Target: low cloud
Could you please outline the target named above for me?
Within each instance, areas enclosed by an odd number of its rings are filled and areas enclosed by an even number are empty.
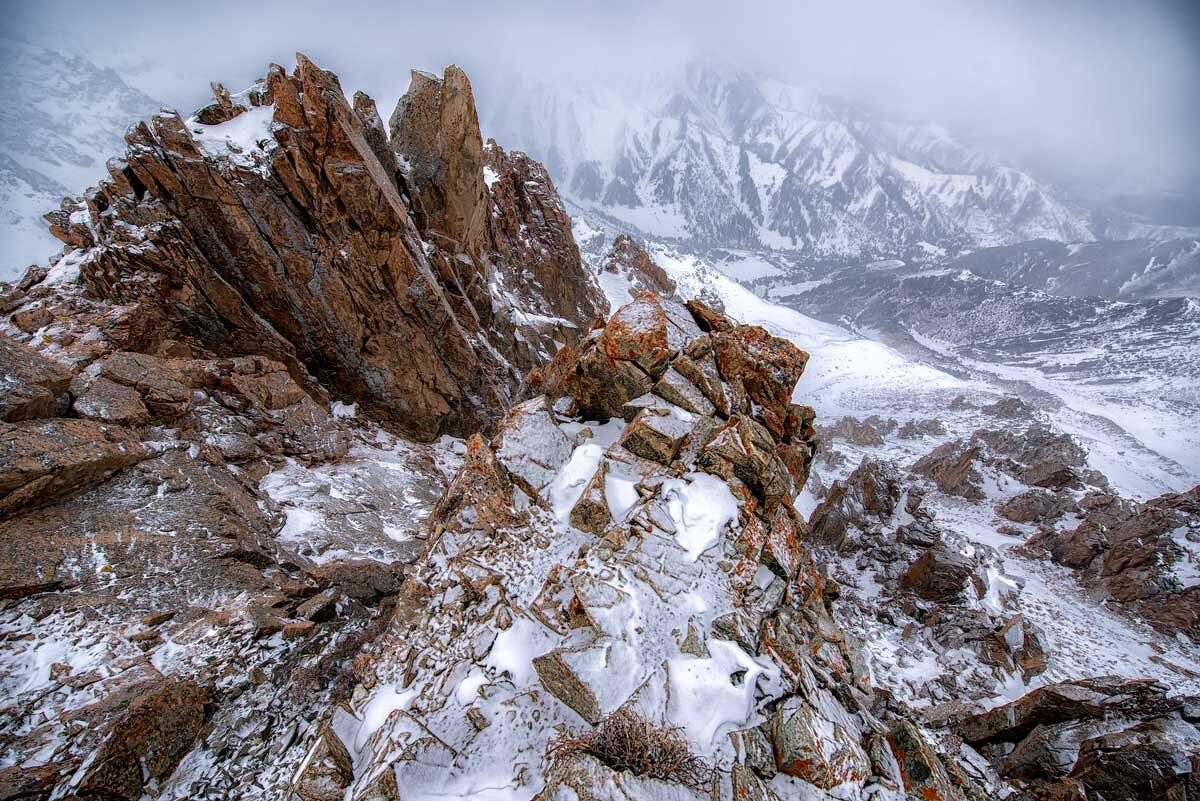
[[[617,89],[674,69],[691,57],[718,58],[728,64],[868,103],[892,115],[939,122],[993,149],[1055,172],[1064,181],[1121,191],[1197,190],[1200,168],[1200,27],[1195,3],[1104,0],[1018,1],[1001,3],[927,2],[760,3],[753,6],[711,2],[455,3],[451,9],[427,3],[309,2],[173,4],[113,1],[102,4],[43,2],[9,10],[6,32],[44,46],[77,50],[124,73],[140,89],[186,111],[205,101],[209,79],[241,87],[261,75],[270,60],[289,65],[298,49],[339,74],[346,90],[362,89],[376,98],[385,116],[407,85],[409,67],[436,69],[455,61],[471,73],[483,105],[502,101],[516,74],[536,74],[546,81],[598,79]]]

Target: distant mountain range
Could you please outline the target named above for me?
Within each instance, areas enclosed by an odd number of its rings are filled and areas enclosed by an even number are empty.
[[[500,138],[519,143],[546,164],[571,200],[653,236],[728,247],[794,249],[812,256],[866,257],[903,254],[933,247],[957,251],[1042,239],[1077,243],[1095,239],[1090,208],[1014,167],[965,146],[939,126],[903,124],[885,120],[846,101],[731,70],[692,63],[674,83],[657,81],[632,101],[600,86],[568,91],[522,87],[495,107],[487,127]]]

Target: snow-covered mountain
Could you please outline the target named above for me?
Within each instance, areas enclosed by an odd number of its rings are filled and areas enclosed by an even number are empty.
[[[1069,244],[1044,240],[1036,240],[1009,246],[982,249],[956,259],[949,266],[960,266],[981,277],[995,279],[1062,295],[1085,297],[1090,296],[1126,299],[1200,296],[1200,238],[1186,237],[1165,240],[1139,239]]]
[[[1002,245],[1039,238],[1070,242],[1093,240],[1089,210],[1029,175],[965,146],[939,126],[893,123],[839,98],[821,95],[776,80],[694,62],[676,79],[646,80],[647,89],[585,86],[568,91],[541,86],[514,86],[513,95],[494,103],[486,127],[504,140],[516,142],[546,163],[562,190],[586,209],[638,228],[648,235],[710,245],[800,250],[808,255],[893,256],[929,244],[954,250]]]
[[[162,105],[125,82],[115,70],[100,67],[81,56],[63,53],[10,38],[0,38],[0,63],[5,64],[5,78],[0,89],[0,280],[15,277],[32,263],[41,263],[62,245],[50,235],[42,214],[58,208],[64,195],[77,194],[106,174],[105,161],[125,147],[121,136],[129,125],[154,113]]]

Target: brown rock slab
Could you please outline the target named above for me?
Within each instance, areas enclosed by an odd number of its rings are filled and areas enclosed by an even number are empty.
[[[0,424],[0,513],[11,513],[15,510],[45,505],[106,480],[119,470],[144,459],[151,455],[133,432],[121,427],[86,420],[57,419],[24,421],[14,424]]]
[[[169,679],[153,683],[132,701],[122,718],[115,724],[94,758],[90,760],[79,781],[77,792],[82,797],[99,797],[135,800],[143,795],[143,776],[152,780],[161,780],[169,776],[181,759],[192,747],[204,724],[209,693],[190,679]]]
[[[150,414],[143,402],[140,393],[133,388],[121,385],[102,377],[97,377],[78,392],[72,404],[73,411],[81,418],[124,426],[137,426],[147,423],[150,419]],[[73,389],[81,382],[77,381],[72,384]]]
[[[66,391],[71,379],[71,372],[40,355],[35,351],[0,333],[0,421],[10,422],[54,416],[59,409],[59,397]]]
[[[924,599],[938,601],[951,601],[961,597],[965,590],[967,581],[974,571],[975,566],[970,559],[939,542],[929,549],[910,566],[902,580],[903,586],[912,590]]]

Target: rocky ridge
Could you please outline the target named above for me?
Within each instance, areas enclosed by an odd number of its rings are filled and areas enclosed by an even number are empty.
[[[266,79],[239,95],[214,85],[214,101],[191,117],[165,112],[129,130],[125,155],[108,163],[110,178],[47,217],[52,231],[67,246],[57,259],[0,288],[0,355],[4,378],[0,431],[0,612],[2,687],[0,797],[174,798],[270,796],[262,775],[274,758],[311,740],[310,720],[345,692],[349,661],[386,620],[447,472],[457,464],[462,444],[441,434],[489,427],[520,392],[528,374],[586,331],[604,300],[580,260],[561,201],[541,165],[480,139],[469,81],[453,66],[443,78],[417,77],[389,136],[369,97],[345,98],[335,76],[298,54],[294,73],[273,65]],[[418,168],[441,158],[462,168],[439,172]]]
[[[111,181],[49,216],[53,232],[69,246],[51,274],[77,273],[87,298],[70,298],[74,303],[105,302],[112,318],[99,321],[103,337],[120,349],[153,352],[166,340],[180,341],[196,352],[222,356],[257,354],[281,362],[301,386],[326,388],[418,438],[470,433],[507,405],[528,369],[551,358],[558,345],[578,335],[599,311],[552,183],[532,163],[490,148],[489,167],[501,191],[486,192],[483,151],[469,83],[462,71],[449,67],[443,80],[418,75],[394,122],[390,145],[372,101],[360,94],[351,107],[334,76],[299,54],[294,74],[273,65],[267,78],[236,98],[217,86],[215,102],[190,119],[163,113],[129,131],[126,157],[109,163]],[[25,311],[78,319],[82,309],[55,309],[53,299],[37,305],[45,281],[25,294]],[[95,353],[75,354],[78,333],[60,335],[67,358],[91,360]],[[530,318],[520,307],[531,300],[546,313]],[[448,159],[456,168],[435,172],[424,165]],[[405,138],[403,130],[423,126],[424,138]],[[422,364],[422,372],[397,369],[396,364]],[[452,109],[443,108],[442,95],[455,98]]]
[[[806,478],[814,444],[811,411],[789,400],[808,356],[791,345],[693,302],[686,309],[643,292],[552,370],[548,393],[517,406],[491,441],[473,437],[463,466],[438,508],[427,558],[407,579],[408,592],[387,633],[369,647],[350,704],[334,711],[296,778],[295,792],[306,801],[334,797],[395,799],[434,790],[462,795],[504,785],[545,799],[719,798],[852,797],[984,798],[986,779],[968,776],[954,758],[944,760],[914,724],[878,703],[853,644],[831,618],[826,582],[803,544],[804,526],[789,501]],[[713,771],[699,788],[622,771],[584,754],[545,764],[542,753],[556,735],[600,722],[619,709],[679,728]]]

